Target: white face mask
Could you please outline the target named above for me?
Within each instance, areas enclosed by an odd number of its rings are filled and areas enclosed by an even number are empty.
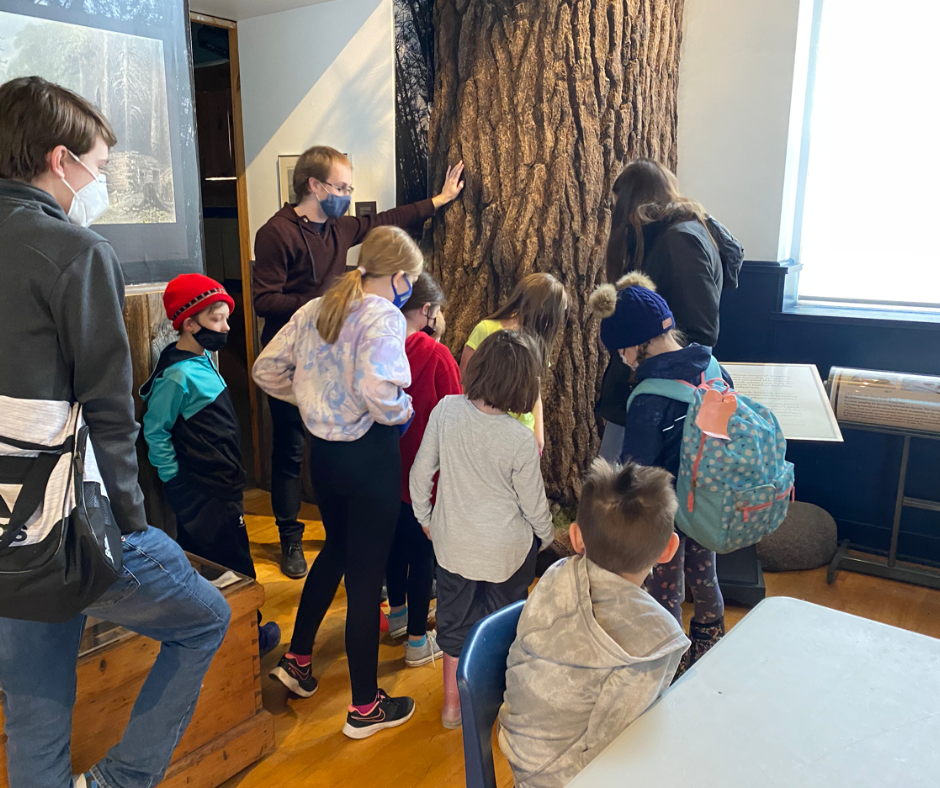
[[[620,354],[621,361],[626,365],[632,370],[636,370],[638,365],[631,364],[625,357],[622,352],[617,351],[619,356]]]
[[[63,176],[63,181],[72,192],[74,196],[68,214],[69,220],[74,224],[87,228],[109,208],[109,199],[106,178],[103,173],[76,192]],[[69,151],[71,156],[94,177],[94,173],[73,153]]]

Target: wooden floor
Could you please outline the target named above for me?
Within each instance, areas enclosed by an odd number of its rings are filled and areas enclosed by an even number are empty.
[[[350,741],[340,733],[349,700],[349,687],[343,640],[345,602],[342,587],[323,625],[313,657],[314,672],[321,684],[318,693],[311,700],[294,697],[266,675],[286,650],[303,581],[286,579],[278,570],[279,541],[266,493],[252,492],[246,495],[246,518],[259,580],[265,585],[267,601],[263,610],[265,620],[275,619],[282,628],[284,643],[262,661],[264,708],[276,715],[277,749],[273,755],[224,784],[228,787],[255,788],[285,785],[328,787],[358,785],[404,788],[447,788],[464,785],[461,732],[444,730],[439,719],[442,700],[441,663],[411,670],[403,665],[404,647],[385,637],[379,652],[379,684],[391,694],[408,694],[418,703],[414,719],[404,726],[360,742]],[[765,575],[768,595],[795,597],[935,637],[940,637],[940,592],[842,571],[833,586],[826,586],[824,568],[816,571]],[[304,545],[309,563],[322,545],[323,532],[313,507],[305,508],[300,515],[308,521]],[[500,788],[512,786],[510,769],[497,750],[497,774]],[[732,626],[748,611],[742,607],[726,610],[727,623]]]

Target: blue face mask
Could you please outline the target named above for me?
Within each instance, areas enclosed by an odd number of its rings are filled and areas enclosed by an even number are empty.
[[[407,289],[401,293],[395,288],[394,279],[392,282],[392,288],[394,296],[392,302],[395,307],[401,309],[409,300],[413,291],[413,285],[405,278]]]
[[[326,198],[319,200],[320,205],[327,217],[334,218],[340,218],[346,214],[351,204],[351,195],[336,195],[332,193],[328,193]]]

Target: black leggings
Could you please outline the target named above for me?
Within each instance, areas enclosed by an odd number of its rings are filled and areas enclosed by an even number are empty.
[[[390,547],[398,518],[401,489],[399,431],[397,427],[375,424],[361,439],[351,442],[332,442],[313,437],[311,441],[311,471],[315,495],[326,534],[325,544],[312,566],[305,583],[296,618],[290,651],[297,655],[311,654],[316,634],[344,576],[347,600],[345,639],[354,706],[369,704],[376,698],[381,592]]]
[[[389,603],[393,608],[408,604],[408,634],[419,638],[426,633],[433,578],[433,546],[415,517],[412,505],[402,501],[394,539],[388,561],[387,582]]]

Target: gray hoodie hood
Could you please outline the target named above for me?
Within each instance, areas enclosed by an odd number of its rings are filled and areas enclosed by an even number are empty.
[[[612,669],[656,661],[679,648],[685,649],[689,642],[675,620],[643,589],[581,557],[574,557],[552,567],[539,582],[539,597],[547,595],[546,604],[534,605],[524,613],[517,631],[517,644],[525,651],[564,666],[581,669]],[[602,619],[611,619],[610,612],[616,611],[616,630],[611,635],[603,628],[594,612],[597,607]]]
[[[500,716],[500,746],[512,766],[518,788],[554,788],[564,786],[667,688],[689,643],[676,619],[643,589],[579,556],[555,564],[540,580],[523,611],[507,664],[507,688]]]

